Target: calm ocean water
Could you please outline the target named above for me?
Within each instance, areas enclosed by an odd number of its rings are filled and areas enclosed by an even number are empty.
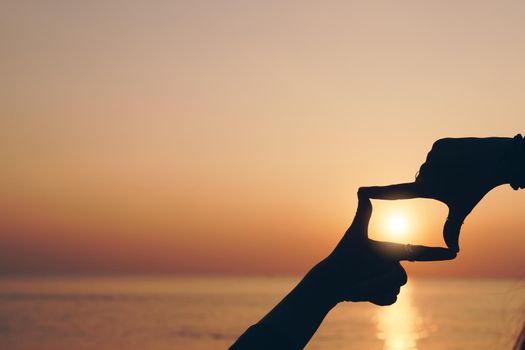
[[[145,350],[178,349],[192,350],[225,349],[251,324],[255,322],[294,286],[298,279],[288,278],[179,277],[174,278],[114,277],[92,278],[0,278],[0,349],[46,350],[105,349]],[[397,303],[389,307],[379,307],[363,303],[343,303],[330,313],[306,349],[382,349],[386,350],[435,349],[510,349],[525,316],[525,282],[512,280],[439,280],[413,279],[404,288]]]

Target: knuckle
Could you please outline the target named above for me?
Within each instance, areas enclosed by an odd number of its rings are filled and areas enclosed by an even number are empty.
[[[393,296],[386,298],[380,301],[381,304],[379,305],[386,306],[391,305],[395,303],[397,300],[397,296]]]
[[[448,144],[450,139],[451,138],[442,138],[435,141],[432,146],[432,151],[438,150],[442,148]]]
[[[389,305],[390,305],[394,304],[397,300],[397,296],[398,295],[394,296],[389,300]]]

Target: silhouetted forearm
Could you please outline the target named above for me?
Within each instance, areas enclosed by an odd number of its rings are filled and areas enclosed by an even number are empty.
[[[274,349],[302,349],[312,337],[327,314],[338,302],[330,282],[330,274],[327,262],[322,261],[308,272],[295,288],[256,325],[258,332],[253,331],[253,336],[249,331],[242,336],[239,341],[234,344],[231,349],[256,349],[260,348],[261,337],[265,336],[264,343]],[[268,329],[268,334],[261,334],[260,329]],[[283,347],[283,337],[288,345]]]

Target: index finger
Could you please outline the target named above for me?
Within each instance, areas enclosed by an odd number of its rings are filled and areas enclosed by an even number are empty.
[[[438,261],[451,260],[455,258],[457,254],[456,252],[450,249],[441,247],[431,247],[419,245],[402,244],[389,242],[375,242],[377,251],[386,259],[390,261],[400,261],[404,260],[409,261]]]
[[[381,186],[361,187],[358,194],[366,196],[373,199],[384,199],[391,200],[400,199],[423,198],[428,196],[423,185],[416,182],[410,183],[404,183],[385,186]]]

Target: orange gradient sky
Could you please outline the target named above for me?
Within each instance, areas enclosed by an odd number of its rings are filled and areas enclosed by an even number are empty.
[[[0,108],[0,273],[186,273],[285,274],[303,272],[330,252],[353,218],[357,187],[411,181],[435,139],[447,136],[510,136],[525,132],[525,3],[521,1],[484,2],[480,1],[361,1],[226,1],[89,1],[7,1],[0,12],[1,61]],[[462,251],[456,261],[431,264],[408,264],[411,274],[433,276],[525,276],[525,191],[515,192],[508,185],[492,191],[467,219],[460,240]],[[402,242],[442,245],[441,230],[447,211],[442,204],[425,199],[393,202],[375,201],[371,232],[379,239],[395,239],[384,226],[392,212],[403,212],[409,226]]]

